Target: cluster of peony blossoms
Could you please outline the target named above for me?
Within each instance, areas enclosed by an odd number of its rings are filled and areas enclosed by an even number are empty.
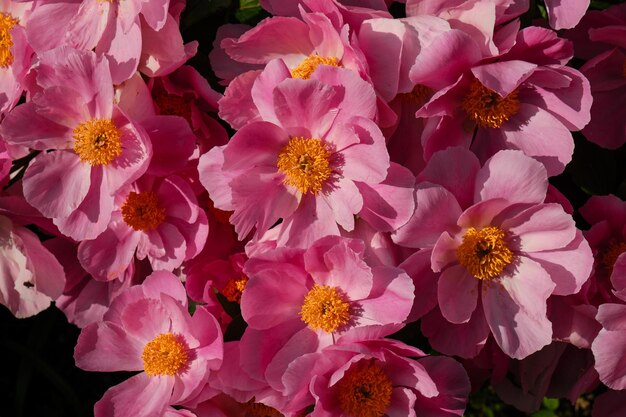
[[[209,59],[221,85],[212,86],[187,60],[197,53],[197,42],[184,43],[179,27],[184,0],[51,2],[0,0],[0,302],[19,318],[35,315],[53,302],[81,332],[73,354],[78,368],[100,372],[131,371],[137,374],[109,389],[94,407],[95,417],[348,417],[463,416],[470,393],[489,382],[502,400],[528,413],[538,409],[544,396],[575,400],[599,387],[593,417],[619,417],[626,412],[626,204],[615,196],[593,196],[577,210],[548,179],[563,173],[574,152],[573,131],[605,149],[616,149],[626,142],[626,5],[590,12],[586,0],[545,1],[548,19],[528,24],[528,0],[404,0],[405,17],[393,18],[385,0],[260,0],[270,15],[255,26],[228,24],[219,28]],[[589,226],[582,231],[573,220],[576,214]]]

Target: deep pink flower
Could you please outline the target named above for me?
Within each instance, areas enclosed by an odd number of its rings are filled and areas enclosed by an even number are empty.
[[[602,325],[602,328],[595,339],[591,348],[593,352],[595,360],[595,367],[599,374],[601,381],[609,387],[618,390],[626,389],[626,304],[619,304],[607,303],[599,306],[596,318]],[[621,300],[626,302],[626,299]]]
[[[370,415],[390,417],[413,416],[417,415],[427,417],[461,416],[464,412],[470,385],[463,367],[451,358],[426,356],[417,349],[389,339],[375,340],[375,336],[370,339],[359,342],[346,340],[319,352],[301,356],[290,366],[283,378],[288,392],[297,398],[303,398],[300,404],[315,401],[311,417],[344,417]],[[294,404],[290,403],[287,411],[296,411]]]
[[[93,408],[96,417],[119,417],[123,416],[144,417],[162,416],[171,411],[168,406],[184,404],[193,400],[203,389],[213,370],[221,365],[223,350],[222,334],[214,317],[200,306],[191,317],[187,310],[187,297],[183,286],[173,274],[166,272],[154,272],[142,285],[131,287],[115,299],[101,322],[91,324],[83,329],[78,339],[74,354],[76,365],[82,369],[101,372],[122,371],[142,371],[129,379],[109,389]]]
[[[626,43],[624,39],[626,35],[626,5],[618,4],[601,11],[590,11],[576,28],[566,32],[565,36],[573,40],[576,56],[588,60],[579,70],[589,79],[594,100],[591,109],[591,122],[582,130],[585,137],[593,143],[608,149],[615,149],[626,143],[626,115],[623,104],[626,100]]]
[[[396,243],[421,249],[414,257],[429,253],[432,270],[440,274],[436,280],[424,280],[424,295],[437,294],[438,309],[433,310],[422,322],[422,329],[437,350],[466,357],[476,356],[491,333],[505,353],[514,358],[523,358],[549,344],[552,338],[552,326],[547,317],[546,302],[550,294],[563,295],[576,293],[588,278],[592,265],[592,255],[587,243],[569,215],[557,204],[545,202],[548,178],[542,165],[518,151],[499,151],[481,169],[473,154],[460,148],[454,148],[435,154],[420,179],[442,184],[438,187],[426,182],[417,188],[417,208],[411,220],[393,235]],[[457,343],[459,334],[464,334],[465,344]],[[433,304],[432,299],[426,299],[427,306]]]
[[[241,310],[248,327],[241,340],[241,356],[256,357],[245,364],[245,370],[253,379],[265,381],[275,390],[284,391],[282,375],[292,361],[302,354],[317,351],[333,343],[339,337],[358,337],[359,329],[365,326],[375,327],[396,325],[389,333],[395,331],[406,318],[411,308],[413,297],[413,282],[400,268],[381,266],[370,267],[364,260],[364,244],[360,241],[333,236],[316,241],[307,251],[281,248],[265,254],[265,258],[252,257],[246,264],[244,270],[249,279],[241,298]],[[259,349],[264,351],[263,356],[256,353]]]
[[[441,35],[419,54],[410,73],[411,80],[437,91],[415,115],[427,118],[422,139],[426,161],[435,152],[451,146],[462,146],[472,149],[483,163],[501,149],[518,149],[542,162],[551,176],[561,173],[571,158],[574,145],[570,130],[580,130],[588,123],[591,98],[589,84],[585,77],[576,70],[564,66],[573,55],[570,42],[558,38],[554,32],[538,27],[528,27],[518,32],[513,46],[504,55],[484,60],[479,47],[470,36],[458,30],[451,30]],[[546,135],[551,137],[550,141],[544,141]]]
[[[33,69],[32,100],[15,108],[0,125],[0,134],[9,144],[29,147],[42,152],[33,159],[26,171],[23,181],[24,195],[27,201],[46,217],[51,218],[62,233],[77,240],[95,237],[105,229],[113,209],[114,196],[117,191],[143,174],[148,167],[152,151],[150,142],[144,130],[131,121],[114,103],[112,83],[107,63],[92,52],[85,52],[66,47],[61,47],[39,55],[39,60]]]
[[[179,177],[173,175],[162,179],[146,176],[118,196],[111,220],[105,231],[94,239],[82,241],[78,249],[78,257],[83,267],[97,279],[110,280],[120,277],[133,262],[135,255],[139,260],[147,258],[153,269],[171,271],[181,266],[184,260],[193,258],[203,249],[208,231],[207,217],[203,210],[199,207],[190,186]]]

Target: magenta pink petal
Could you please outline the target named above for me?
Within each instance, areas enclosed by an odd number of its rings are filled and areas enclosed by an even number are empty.
[[[443,317],[438,309],[433,310],[422,318],[421,329],[424,335],[427,336],[432,347],[439,352],[449,355],[456,355],[465,358],[471,358],[476,356],[483,348],[490,334],[490,329],[485,319],[482,306],[478,306],[469,322],[462,324],[451,324]],[[464,343],[458,343],[461,339]]]
[[[482,298],[486,319],[497,343],[506,354],[517,359],[521,359],[537,351],[551,342],[552,334],[552,326],[546,316],[546,300],[552,292],[555,285],[546,272],[539,264],[527,258],[519,256],[515,266],[515,273],[510,276],[504,276],[498,281],[491,282],[487,285],[483,285]]]
[[[545,169],[541,164],[518,151],[500,151],[487,161],[477,174],[474,195],[475,202],[498,198],[506,199],[512,203],[542,203],[546,195],[548,183]]]
[[[492,63],[474,67],[471,70],[474,76],[486,87],[498,93],[500,96],[505,97],[519,87],[534,71],[537,65],[528,62],[514,60],[510,61],[504,61]]]
[[[456,324],[467,323],[470,319],[477,305],[479,284],[479,280],[467,272],[467,270],[462,265],[453,265],[442,272],[439,278],[438,285],[438,302],[442,315],[450,322]]]
[[[556,295],[565,295],[577,293],[588,279],[591,273],[593,265],[593,257],[591,249],[587,241],[580,230],[576,230],[576,236],[570,243],[562,247],[554,250],[540,252],[536,252],[526,255],[540,264],[550,275],[556,286],[553,293]]]
[[[437,290],[439,274],[433,272],[431,268],[430,251],[426,250],[419,250],[411,255],[398,266],[406,271],[413,281],[415,289],[415,296],[412,309],[406,320],[408,322],[413,322],[425,315],[437,305]]]
[[[52,218],[69,216],[83,201],[90,187],[91,168],[88,164],[81,162],[77,155],[72,152],[58,151],[50,153],[43,153],[37,156],[31,163],[24,177],[24,195],[27,201],[41,212],[44,216]]]
[[[387,178],[379,184],[367,184],[360,182],[356,183],[363,200],[363,209],[357,214],[375,229],[384,232],[391,232],[406,224],[413,213],[415,208],[414,186],[415,178],[409,170],[398,164],[391,163],[387,172]]]
[[[599,308],[596,319],[602,324],[603,328],[599,333],[592,345],[592,349],[595,360],[595,367],[599,374],[602,381],[611,388],[616,389],[626,389],[626,306],[615,304],[603,304]]]
[[[145,343],[137,338],[115,323],[106,322],[92,324],[84,328],[80,334],[74,351],[75,365],[84,370],[103,372],[130,371],[143,370],[143,363],[141,357]]]
[[[458,228],[456,224],[457,220],[461,214],[461,210],[454,196],[447,190],[438,186],[431,186],[422,183],[416,191],[416,208],[408,222],[396,231],[392,233],[392,238],[395,243],[403,246],[415,248],[422,248],[433,247],[442,233],[446,232],[455,233]]]
[[[289,140],[288,134],[280,127],[274,124],[267,122],[254,122],[248,124],[240,130],[233,136],[228,145],[224,150],[224,160],[223,169],[227,171],[249,169],[257,166],[272,167],[277,170],[276,166],[279,153]]]
[[[248,283],[241,299],[241,307],[242,315],[250,327],[261,330],[267,329],[289,320],[298,319],[302,301],[308,290],[306,286],[307,278],[302,271],[287,264],[282,264],[280,269],[264,271],[257,279],[251,279]],[[289,273],[290,280],[280,279]],[[305,326],[304,321],[301,326]]]
[[[572,217],[563,211],[562,207],[559,204],[553,203],[551,204],[539,204],[529,208],[502,222],[502,228],[512,233],[515,237],[519,239],[519,250],[529,253],[551,250],[560,249],[566,246],[575,238],[577,230]]]
[[[149,377],[146,373],[141,373],[107,390],[101,400],[97,402],[94,408],[94,413],[95,417],[125,417],[131,415],[137,417],[150,417],[162,415],[168,403],[174,383],[174,378],[165,376]]]
[[[418,182],[425,181],[440,185],[452,193],[461,207],[466,208],[473,204],[474,200],[473,190],[477,174],[480,169],[480,163],[474,154],[466,148],[460,147],[453,147],[433,154],[425,168],[418,176]]]

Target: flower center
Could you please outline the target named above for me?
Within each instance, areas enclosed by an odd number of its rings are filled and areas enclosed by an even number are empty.
[[[328,333],[331,333],[348,322],[350,318],[350,305],[346,298],[337,288],[328,286],[320,286],[315,284],[305,297],[299,314],[302,320],[313,330],[321,329]]]
[[[319,65],[325,65],[337,67],[340,67],[339,59],[335,57],[325,57],[317,55],[310,55],[302,61],[298,66],[291,71],[291,76],[294,78],[309,79],[310,77]]]
[[[330,159],[331,153],[327,145],[319,139],[298,137],[293,137],[279,153],[277,163],[278,170],[286,175],[283,182],[296,188],[303,194],[310,192],[315,195],[319,193],[331,174]]]
[[[612,273],[614,265],[617,259],[622,253],[626,252],[626,242],[621,241],[613,239],[608,245],[600,257],[601,263],[610,275]]]
[[[478,126],[485,128],[498,128],[512,116],[516,114],[519,110],[518,90],[515,90],[505,97],[502,97],[494,91],[487,88],[476,79],[474,79],[471,84],[469,93],[464,98],[461,104],[462,109],[466,112],[470,119],[475,122]]]
[[[173,115],[185,118],[191,126],[191,106],[189,100],[177,95],[169,94],[164,91],[159,91],[156,93],[153,92],[153,99],[161,115]]]
[[[432,93],[432,91],[430,88],[420,84],[416,84],[410,93],[401,93],[396,96],[398,97],[402,102],[423,105]]]
[[[470,274],[480,279],[490,279],[499,275],[508,264],[512,262],[513,258],[513,254],[505,242],[505,232],[497,227],[490,226],[477,230],[474,228],[469,228],[464,235],[462,244],[457,249],[457,256],[459,263],[465,267]]]
[[[143,351],[142,356],[145,371],[149,376],[162,375],[174,375],[187,365],[189,361],[186,344],[177,336],[171,333],[162,333],[146,344]]]
[[[230,279],[226,284],[221,292],[229,301],[239,303],[241,299],[242,294],[247,284],[248,280],[247,276],[243,275],[242,277]]]
[[[126,224],[138,231],[143,231],[152,230],[158,227],[165,219],[165,209],[160,207],[156,194],[150,190],[142,193],[130,192],[126,200],[121,208],[122,217]]]
[[[274,408],[261,403],[255,402],[253,399],[242,405],[247,414],[245,416],[256,417],[283,417],[283,414]]]
[[[78,155],[81,161],[86,162],[92,165],[107,165],[120,155],[122,150],[121,145],[121,133],[111,119],[91,119],[78,125],[73,131],[74,143],[74,150]]]
[[[342,411],[351,417],[382,417],[385,413],[391,401],[392,389],[392,382],[375,360],[362,360],[350,367],[343,377],[337,384],[339,399],[339,404]]]
[[[0,68],[6,68],[10,66],[13,62],[14,57],[10,50],[13,45],[12,37],[10,31],[19,21],[10,15],[6,13],[0,12]]]

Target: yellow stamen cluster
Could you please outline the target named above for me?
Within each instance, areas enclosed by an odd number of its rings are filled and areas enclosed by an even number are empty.
[[[501,97],[498,93],[486,87],[475,78],[470,86],[469,92],[462,101],[461,106],[471,120],[476,123],[479,127],[488,128],[498,128],[519,111],[518,91],[516,90],[505,97]]]
[[[342,411],[350,417],[382,417],[385,413],[391,401],[392,389],[392,384],[390,379],[385,373],[375,360],[361,360],[350,367],[341,380],[337,383],[339,404]]]
[[[140,193],[130,192],[126,200],[121,208],[122,217],[125,223],[137,231],[146,231],[155,229],[163,222],[166,216],[165,210],[159,206],[158,198],[154,192],[150,191],[146,191]]]
[[[91,119],[81,123],[73,130],[74,146],[74,150],[79,157],[81,161],[86,162],[93,166],[102,165],[107,165],[120,155],[122,150],[121,143],[121,133],[111,119]]]
[[[319,65],[325,65],[337,67],[341,66],[338,59],[335,57],[325,57],[317,55],[310,55],[302,61],[298,66],[291,71],[291,76],[294,78],[309,79],[310,77]]]
[[[14,45],[10,31],[19,21],[6,13],[0,12],[0,68],[8,68],[13,63],[14,57],[10,50]]]
[[[612,240],[601,254],[600,259],[601,263],[609,274],[612,273],[614,265],[617,259],[622,253],[626,252],[626,242],[621,241],[617,240]]]
[[[315,195],[321,191],[323,186],[330,177],[332,172],[330,165],[330,161],[331,153],[327,145],[319,139],[298,137],[293,137],[281,151],[278,156],[277,163],[278,170],[285,175],[283,182],[296,188],[303,194],[309,192]]]
[[[342,293],[337,288],[324,285],[322,286],[315,284],[305,297],[301,307],[300,316],[302,320],[313,330],[321,329],[328,333],[334,332],[349,321],[350,317],[350,304]]]
[[[503,270],[513,259],[513,254],[506,244],[505,237],[505,232],[498,227],[488,226],[478,230],[474,228],[469,228],[464,235],[462,244],[457,249],[457,256],[459,263],[465,267],[470,274],[480,279],[490,279],[499,276]]]
[[[221,292],[229,301],[239,303],[241,299],[242,294],[247,284],[248,280],[247,276],[243,275],[242,277],[230,279],[226,284]]]
[[[185,368],[189,360],[186,344],[178,337],[171,333],[161,333],[145,345],[142,355],[144,370],[149,376],[162,375],[175,375]]]

